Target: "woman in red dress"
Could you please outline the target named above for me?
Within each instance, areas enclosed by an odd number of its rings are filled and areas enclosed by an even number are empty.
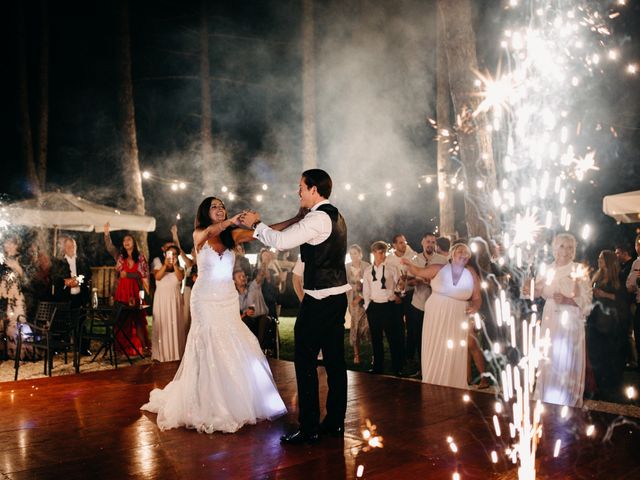
[[[149,289],[149,269],[147,261],[143,254],[139,251],[135,239],[130,235],[124,235],[122,247],[119,251],[114,247],[110,237],[108,222],[104,227],[106,249],[116,258],[116,271],[120,274],[115,294],[115,301],[122,303],[131,307],[138,307],[140,303],[140,293],[143,289],[148,295]],[[147,325],[146,314],[144,308],[127,311],[127,317],[124,323],[123,328],[129,341],[123,332],[119,331],[116,337],[116,345],[130,356],[141,353],[150,347]]]

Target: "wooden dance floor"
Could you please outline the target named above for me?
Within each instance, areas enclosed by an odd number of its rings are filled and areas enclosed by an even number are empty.
[[[455,471],[464,479],[517,478],[516,467],[505,460],[504,451],[508,442],[508,422],[505,416],[501,420],[503,436],[496,439],[492,422],[495,398],[487,393],[469,392],[471,402],[462,402],[464,391],[422,384],[414,381],[350,372],[346,435],[344,439],[326,438],[314,446],[280,446],[279,437],[296,419],[296,390],[293,363],[271,360],[276,383],[291,413],[275,421],[246,426],[235,434],[203,434],[183,429],[160,432],[155,423],[155,415],[138,411],[153,387],[166,385],[177,369],[177,362],[132,367],[100,372],[0,384],[0,476],[3,480],[40,479],[132,478],[157,479],[358,479],[359,466],[365,479],[451,479]],[[640,434],[636,425],[610,415],[570,409],[566,418],[561,418],[559,407],[548,405],[544,417],[544,430],[537,461],[538,477],[548,479],[575,478],[640,479]],[[372,420],[383,439],[383,448],[366,449],[360,431],[367,418]],[[588,438],[584,432],[589,424],[595,424],[595,434]],[[491,450],[500,452],[498,464],[491,463]],[[455,454],[446,440],[452,437],[459,451]],[[554,458],[554,447],[558,438],[562,441],[558,456]]]

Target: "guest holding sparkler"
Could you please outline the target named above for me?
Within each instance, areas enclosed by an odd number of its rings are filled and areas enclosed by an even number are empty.
[[[545,301],[541,323],[541,336],[545,336],[549,330],[550,345],[547,357],[541,363],[533,398],[556,404],[577,407],[582,406],[585,383],[586,352],[585,341],[585,319],[591,308],[592,291],[586,268],[582,265],[573,261],[576,253],[576,239],[571,234],[562,233],[555,236],[552,243],[554,262],[546,268],[544,274],[539,273],[535,280],[535,297],[543,297]],[[525,284],[523,293],[530,296],[529,285]]]
[[[406,259],[401,260],[412,275],[430,281],[432,292],[425,304],[425,314],[423,324],[422,349],[422,382],[459,388],[468,388],[467,375],[467,365],[469,316],[477,312],[481,305],[480,282],[474,271],[466,265],[471,257],[470,247],[463,243],[459,243],[452,247],[450,261],[446,264],[432,264],[424,268],[418,267]]]
[[[360,346],[363,341],[369,341],[369,331],[366,313],[363,306],[364,302],[363,293],[363,277],[365,270],[369,268],[370,264],[362,260],[363,254],[359,245],[355,244],[349,248],[349,254],[352,261],[346,264],[347,280],[351,286],[351,290],[347,294],[349,302],[349,312],[351,320],[349,340],[354,352],[354,356],[353,360],[354,364],[360,364]]]
[[[77,248],[77,244],[74,238],[68,236],[63,238],[62,244],[63,248],[63,257],[54,262],[51,270],[52,290],[54,300],[60,302],[68,302],[75,315],[79,315],[79,309],[89,303],[90,291],[91,270],[87,259],[83,256],[78,254]],[[86,356],[91,355],[89,340],[85,339],[79,349],[80,353]]]
[[[119,275],[119,279],[115,294],[115,300],[131,307],[138,306],[141,302],[141,292],[149,292],[149,268],[145,256],[140,252],[133,236],[128,234],[123,237],[121,250],[116,249],[111,240],[108,222],[104,226],[104,239],[106,248],[116,261],[116,270]],[[126,351],[127,355],[135,355],[144,349],[148,349],[150,345],[147,327],[146,315],[143,309],[136,309],[128,312],[128,317],[124,327],[131,342],[131,345],[120,331],[116,342],[118,346]]]

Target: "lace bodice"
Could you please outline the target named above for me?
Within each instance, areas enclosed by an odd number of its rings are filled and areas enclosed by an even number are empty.
[[[235,262],[235,253],[231,250],[227,249],[221,254],[218,253],[206,242],[197,254],[198,276],[194,286],[193,294],[205,297],[212,300],[224,300],[238,296],[233,282],[233,270]]]

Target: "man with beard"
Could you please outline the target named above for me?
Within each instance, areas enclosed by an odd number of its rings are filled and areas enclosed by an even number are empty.
[[[417,358],[418,372],[411,372],[416,376],[420,370],[423,322],[425,303],[431,293],[430,282],[420,277],[413,277],[409,280],[409,284],[414,286],[414,291],[407,319],[407,359],[412,362],[417,351]],[[422,267],[426,267],[433,264],[447,264],[447,258],[437,253],[436,252],[436,238],[435,234],[429,232],[424,235],[421,241],[423,251],[415,257],[412,261],[416,266]]]
[[[409,359],[407,349],[409,329],[409,309],[411,305],[413,293],[413,286],[407,284],[407,280],[406,267],[399,262],[402,257],[412,261],[419,255],[409,246],[404,235],[400,234],[393,235],[392,245],[393,249],[384,262],[397,270],[399,277],[399,284],[394,287],[401,299],[401,302],[394,304],[393,308],[395,317],[399,318],[401,323],[402,329],[401,343],[403,364]],[[405,371],[402,373],[415,373]]]

